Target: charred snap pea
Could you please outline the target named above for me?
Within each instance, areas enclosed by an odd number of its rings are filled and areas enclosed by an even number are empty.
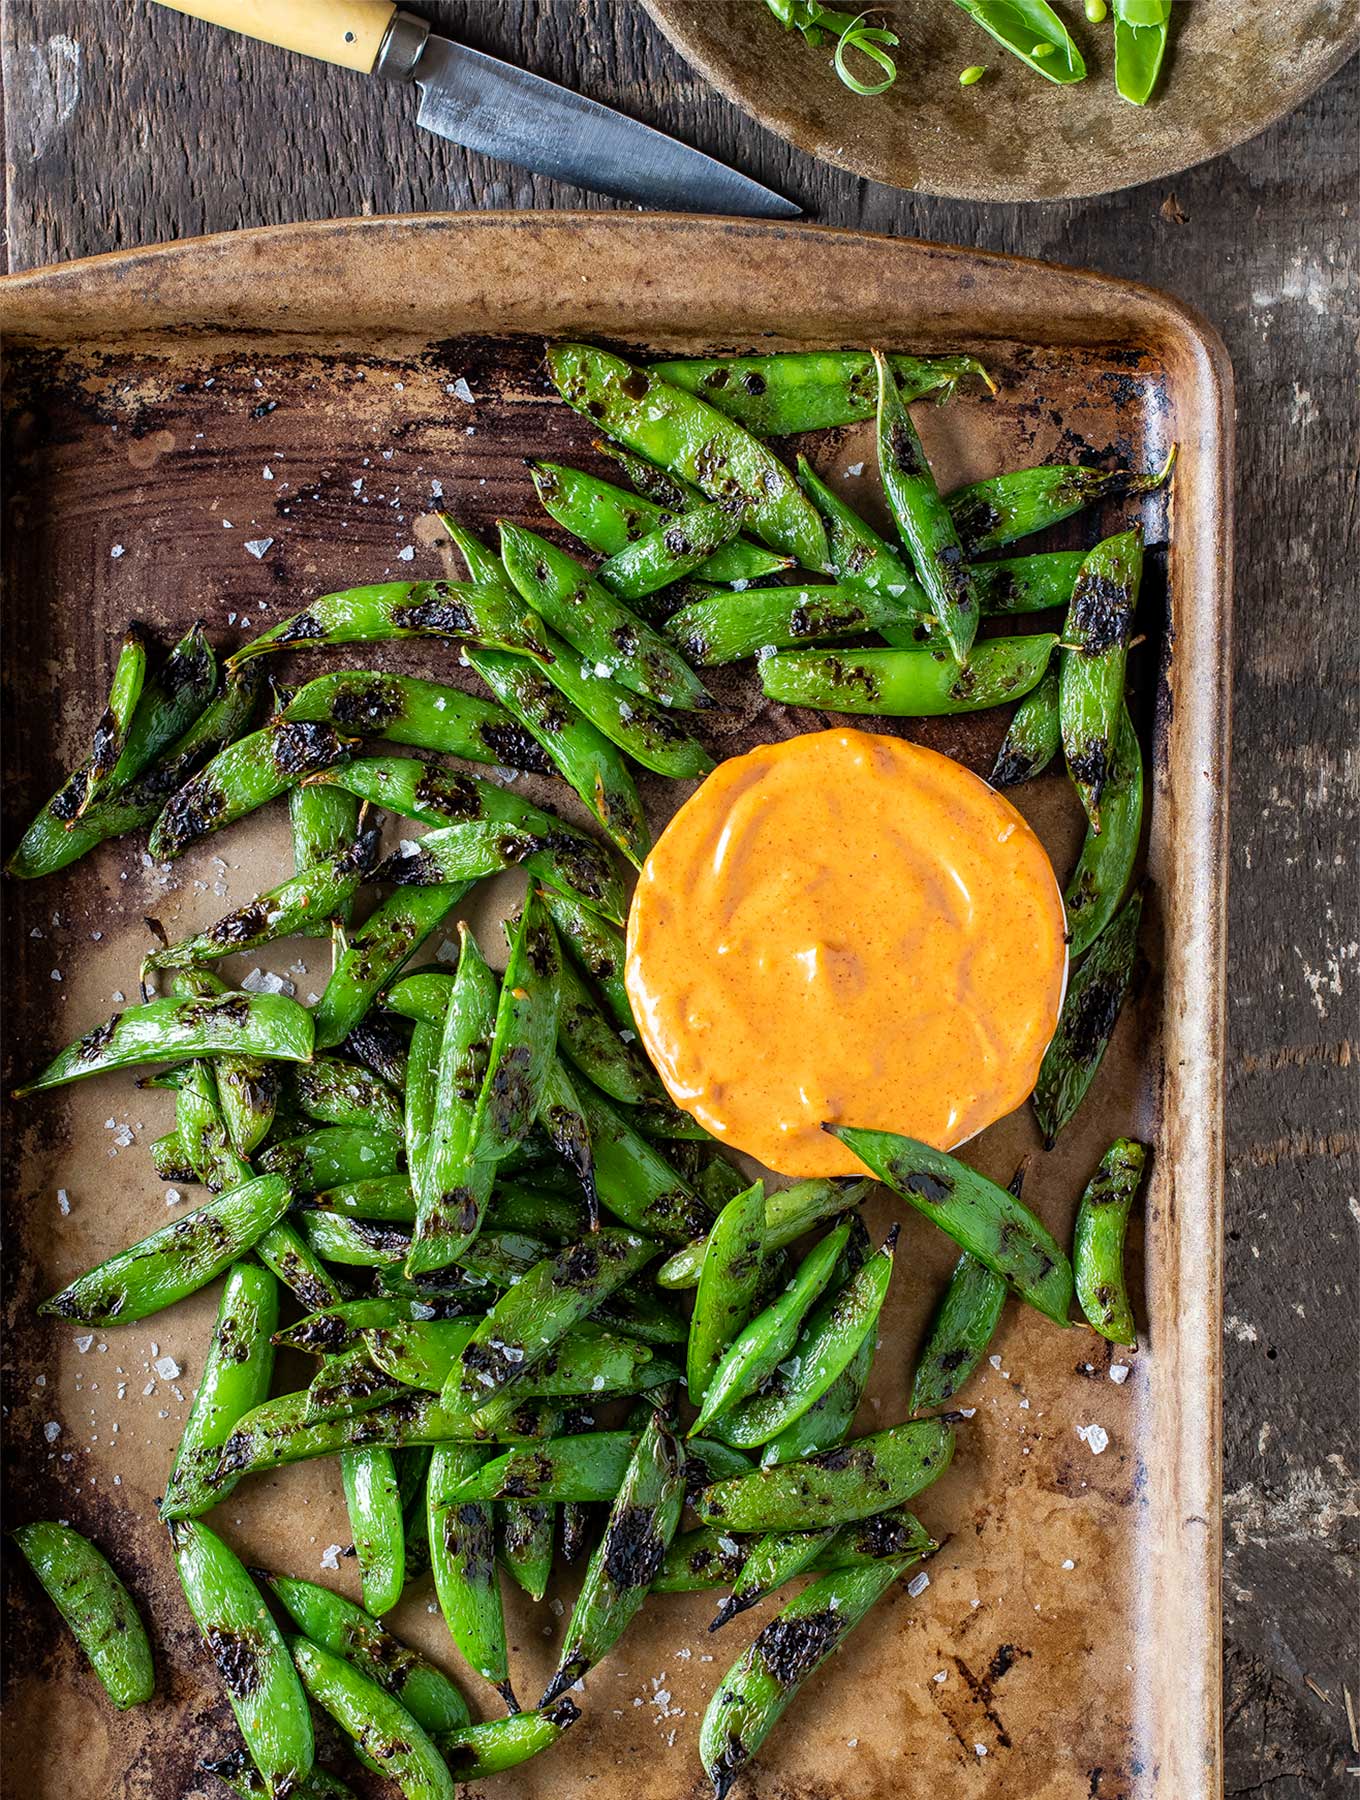
[[[901,1506],[852,1525],[818,1531],[768,1535],[752,1546],[733,1585],[732,1595],[720,1608],[709,1630],[715,1630],[761,1601],[785,1583],[808,1570],[863,1566],[901,1558],[905,1568],[939,1547],[909,1511]]]
[[[595,573],[601,585],[624,600],[642,599],[698,570],[715,552],[735,538],[742,524],[743,507],[728,500],[694,507],[679,519],[642,535],[606,559]]]
[[[490,1506],[469,1500],[462,1491],[464,1482],[488,1461],[488,1453],[475,1445],[443,1445],[434,1450],[426,1483],[428,1536],[439,1604],[448,1628],[466,1662],[500,1691],[512,1713],[520,1710],[510,1681],[500,1582],[496,1566],[494,1517]]]
[[[400,1397],[400,1386],[374,1368],[361,1344],[354,1349],[324,1358],[306,1393],[304,1424],[311,1425],[326,1422],[353,1412],[367,1411],[385,1401]]]
[[[528,1136],[543,1102],[548,1075],[555,1056],[561,954],[552,922],[536,890],[531,887],[513,932],[486,1067],[468,1130],[468,1156],[475,1161],[498,1164]]]
[[[220,1448],[242,1417],[267,1398],[274,1362],[274,1336],[278,1322],[279,1292],[277,1280],[269,1270],[241,1262],[231,1269],[224,1284],[212,1338],[204,1362],[202,1376],[183,1431],[162,1504],[162,1516],[171,1516],[182,1498],[197,1498],[202,1475],[216,1469]],[[218,1488],[212,1499],[223,1498],[225,1490]]]
[[[323,1211],[303,1211],[299,1218],[305,1240],[314,1254],[325,1261],[352,1267],[400,1266],[409,1254],[412,1241],[410,1231],[387,1223]]]
[[[247,1750],[241,1749],[221,1758],[203,1760],[197,1765],[200,1771],[213,1777],[240,1800],[272,1800],[272,1791],[252,1762]],[[354,1789],[325,1769],[316,1766],[302,1784],[291,1791],[290,1800],[355,1800]]]
[[[387,985],[466,893],[467,882],[450,882],[437,885],[405,887],[387,897],[359,928],[347,935],[344,947],[314,1013],[317,1048],[331,1048],[340,1043],[362,1019],[376,994]]]
[[[1038,684],[1021,701],[1014,714],[990,776],[991,785],[999,789],[1020,784],[1040,774],[1058,752],[1061,740],[1059,712],[1059,681],[1057,668],[1050,663]]]
[[[277,716],[257,731],[220,750],[203,769],[168,799],[150,835],[149,850],[155,860],[172,860],[199,839],[223,829],[289,789],[306,776],[342,761],[349,744],[326,725],[296,723]]]
[[[760,437],[777,436],[838,427],[873,418],[877,399],[877,378],[871,354],[855,351],[815,351],[710,359],[682,359],[651,364],[647,373],[698,396]],[[973,375],[992,387],[983,365],[967,355],[924,358],[895,353],[886,358],[905,402],[933,393],[946,401],[960,380]]]
[[[903,1503],[939,1478],[953,1456],[953,1427],[941,1419],[912,1421],[804,1459],[762,1468],[750,1474],[717,1482],[702,1493],[697,1508],[703,1521],[735,1532],[816,1530],[828,1524],[849,1523]]]
[[[1083,955],[1105,929],[1128,888],[1141,836],[1143,805],[1143,770],[1141,749],[1126,706],[1121,711],[1119,727],[1100,802],[1101,830],[1088,829],[1081,854],[1064,898],[1069,936],[1069,954],[1074,959]]]
[[[1144,474],[1126,470],[1105,471],[1076,465],[1041,465],[982,480],[952,491],[945,500],[967,555],[974,556],[995,550],[1057,523],[1090,505],[1110,499],[1153,492],[1168,479],[1177,455],[1174,446],[1161,470]]]
[[[819,519],[786,468],[746,429],[702,400],[608,353],[582,344],[552,345],[546,353],[549,375],[570,406],[597,422],[607,435],[661,468],[697,485],[711,500],[738,499],[748,510],[748,527],[765,543],[809,569],[820,571],[826,568],[826,543]]]
[[[765,1250],[767,1256],[789,1245],[815,1226],[854,1208],[868,1196],[870,1185],[867,1181],[814,1179],[795,1183],[788,1188],[767,1193],[765,1200]],[[657,1271],[657,1283],[665,1289],[696,1286],[707,1250],[707,1238],[701,1238],[674,1253]]]
[[[405,1548],[403,1511],[392,1451],[380,1448],[347,1451],[340,1458],[343,1489],[359,1571],[365,1608],[375,1616],[391,1610],[400,1599],[405,1583]]]
[[[541,1443],[509,1451],[492,1459],[459,1483],[459,1498],[470,1500],[533,1499],[573,1502],[612,1501],[619,1491],[637,1443],[637,1435],[627,1432],[587,1432],[568,1437],[551,1438]]]
[[[951,1156],[897,1134],[827,1124],[823,1128],[847,1145],[878,1177],[994,1272],[1004,1277],[1024,1299],[1055,1322],[1065,1326],[1073,1288],[1069,1260],[1037,1217],[1016,1197]]]
[[[665,1091],[630,1031],[626,1041],[569,957],[564,955],[560,976],[560,998],[558,1028],[558,1045],[574,1066],[610,1098],[626,1105],[662,1099]]]
[[[504,521],[500,523],[502,559],[513,583],[546,624],[599,670],[629,689],[661,704],[689,710],[713,704],[705,688],[668,642],[618,600],[569,555],[536,534]]]
[[[298,876],[343,854],[356,843],[359,833],[360,806],[354,797],[337,788],[308,787],[305,783],[289,789],[288,798],[294,869]],[[320,936],[328,933],[333,918],[319,920],[314,914],[300,921],[296,929],[303,935]],[[332,917],[347,924],[352,910],[352,895],[340,898]]]
[[[230,1148],[211,1063],[198,1059],[185,1066],[180,1075],[176,1091],[176,1134],[196,1177],[214,1193],[239,1185],[250,1178],[249,1166]]]
[[[654,1359],[652,1350],[646,1345],[591,1324],[582,1324],[564,1334],[521,1382],[516,1392],[530,1399],[606,1398],[653,1387],[674,1376],[674,1365]],[[364,1333],[365,1351],[376,1366],[401,1383],[434,1392],[442,1390],[476,1327],[474,1321],[464,1320],[410,1321]]]
[[[394,1174],[401,1154],[401,1141],[396,1135],[377,1128],[328,1126],[271,1144],[257,1159],[262,1171],[283,1174],[297,1194],[314,1194],[348,1183]]]
[[[1101,798],[1113,765],[1123,706],[1128,645],[1132,632],[1143,559],[1142,535],[1138,528],[1101,541],[1089,554],[1075,586],[1066,624],[1060,676],[1060,716],[1063,747],[1069,771],[1095,833],[1101,832]]]
[[[198,1521],[176,1520],[170,1528],[180,1579],[190,1611],[215,1662],[248,1749],[271,1794],[287,1795],[306,1778],[313,1764],[314,1746],[310,1713],[289,1652],[261,1594],[241,1562],[218,1536]]]
[[[287,1183],[280,1176],[265,1175],[219,1195],[94,1268],[42,1304],[39,1310],[76,1323],[100,1326],[135,1322],[179,1301],[207,1284],[245,1253],[287,1209],[291,1197]]]
[[[666,633],[700,667],[717,666],[797,644],[864,633],[887,626],[912,625],[913,616],[903,603],[885,592],[844,586],[776,587],[719,594],[678,609],[666,623]]]
[[[624,978],[625,944],[623,933],[588,906],[570,896],[551,890],[543,892],[544,903],[571,958],[585,975],[593,979],[606,1008],[619,1030],[631,1033],[630,1042],[636,1040],[637,1030]]]
[[[299,1300],[303,1307],[313,1311],[340,1303],[346,1295],[337,1282],[291,1224],[282,1220],[261,1236],[254,1246],[255,1254]]]
[[[1098,937],[1070,979],[1057,1030],[1042,1061],[1033,1096],[1034,1109],[1047,1147],[1051,1147],[1080,1105],[1102,1061],[1133,975],[1142,905],[1142,893],[1135,891]]]
[[[848,650],[844,652],[787,652],[761,660],[760,673],[765,696],[791,704],[849,713],[909,717],[941,716],[982,710],[1020,698],[1037,684],[1047,667],[1057,639],[1053,633],[991,639],[974,644],[966,667],[941,650]]]
[[[540,1703],[546,1705],[594,1668],[613,1648],[644,1601],[677,1528],[684,1503],[683,1459],[671,1427],[655,1412],[639,1439],[614,1502],[602,1539],[593,1552],[568,1626],[557,1666]]]
[[[534,619],[517,596],[504,586],[472,586],[435,581],[411,583],[387,583],[351,589],[325,596],[242,647],[230,658],[229,667],[240,667],[246,660],[280,650],[312,649],[353,642],[368,643],[427,637],[467,640],[536,655],[545,654]]]
[[[340,671],[317,678],[299,689],[283,710],[284,718],[328,724],[341,733],[381,739],[483,763],[542,773],[550,772],[551,765],[537,742],[496,702],[430,680],[370,671]]]
[[[580,1238],[590,1228],[589,1209],[567,1195],[520,1184],[498,1181],[487,1216],[488,1225],[500,1231],[528,1234],[550,1243],[567,1243]]]
[[[456,1781],[461,1783],[481,1780],[518,1766],[552,1746],[580,1716],[580,1710],[565,1696],[550,1706],[473,1726],[439,1736],[438,1747]]]
[[[698,1592],[731,1585],[739,1576],[750,1542],[710,1527],[699,1527],[678,1535],[672,1540],[651,1587],[654,1593]]]
[[[351,1663],[302,1637],[292,1645],[292,1659],[306,1694],[352,1738],[370,1765],[390,1778],[406,1800],[456,1800],[453,1778],[428,1734],[402,1703]]]
[[[537,1123],[579,1183],[587,1205],[589,1229],[596,1230],[599,1224],[599,1206],[593,1171],[593,1153],[588,1125],[573,1083],[560,1057],[554,1056],[549,1068],[537,1117]]]
[[[66,1622],[116,1708],[123,1711],[150,1699],[155,1689],[155,1671],[147,1635],[130,1593],[105,1557],[91,1542],[67,1525],[47,1520],[14,1530],[13,1539]]]
[[[863,1396],[874,1357],[876,1340],[871,1335],[863,1341],[857,1354],[837,1380],[797,1419],[769,1440],[761,1451],[761,1466],[770,1466],[803,1459],[839,1445],[848,1435]]]
[[[604,1206],[636,1230],[666,1239],[685,1239],[710,1228],[712,1213],[665,1158],[596,1092],[583,1082],[577,1093],[590,1133],[597,1193]]]
[[[701,1405],[726,1350],[751,1317],[761,1280],[765,1250],[765,1194],[763,1181],[758,1181],[725,1205],[707,1239],[690,1325],[687,1350],[687,1392],[692,1405]]]
[[[336,1059],[322,1059],[300,1066],[293,1072],[292,1095],[301,1111],[311,1118],[328,1125],[372,1130],[394,1136],[402,1133],[402,1110],[390,1087],[368,1069]]]
[[[279,1087],[279,1065],[259,1055],[220,1054],[212,1058],[218,1098],[231,1147],[240,1158],[248,1158],[270,1130],[275,1119]],[[180,998],[215,999],[231,993],[225,982],[204,968],[181,968],[171,978],[171,992]]]
[[[409,1322],[428,1322],[458,1316],[460,1307],[482,1309],[482,1300],[439,1297],[428,1300],[390,1295],[340,1302],[309,1314],[276,1334],[275,1343],[313,1355],[333,1355],[359,1346],[365,1330],[383,1330]]]
[[[341,1047],[378,1076],[399,1096],[405,1087],[409,1035],[397,1021],[390,1019],[368,1018],[352,1029]]]
[[[555,1546],[556,1508],[553,1504],[527,1501],[507,1501],[499,1504],[496,1509],[498,1560],[517,1585],[538,1602],[544,1598],[551,1577]]]
[[[982,1359],[999,1323],[1008,1291],[1007,1281],[967,1251],[957,1262],[935,1312],[913,1376],[910,1410],[921,1413],[942,1406],[960,1389]]]
[[[651,1291],[650,1284],[628,1283],[598,1310],[596,1318],[647,1344],[662,1348],[683,1345],[687,1342],[688,1322],[663,1295]]]
[[[1081,1199],[1075,1227],[1073,1257],[1077,1298],[1089,1323],[1103,1338],[1127,1347],[1136,1346],[1136,1332],[1124,1273],[1124,1246],[1129,1210],[1144,1172],[1145,1146],[1131,1139],[1120,1139],[1108,1150]]]
[[[134,620],[127,628],[115,667],[106,706],[95,726],[85,791],[77,811],[77,817],[108,786],[127,742],[130,727],[145,684],[148,656],[148,635],[144,626]]]

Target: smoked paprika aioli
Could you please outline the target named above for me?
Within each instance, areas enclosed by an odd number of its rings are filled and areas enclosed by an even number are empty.
[[[672,1098],[718,1138],[784,1175],[863,1175],[859,1159],[821,1129],[822,1121],[895,1131],[950,1150],[1021,1104],[1030,1092],[1058,1019],[1066,976],[1065,918],[1060,890],[1046,851],[1015,807],[970,771],[943,755],[901,739],[854,730],[827,730],[764,746],[721,764],[673,818],[645,862],[628,920],[626,984],[642,1039]]]

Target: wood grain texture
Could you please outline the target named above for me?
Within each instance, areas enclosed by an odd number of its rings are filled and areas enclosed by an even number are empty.
[[[1239,479],[1229,1016],[1227,1340],[1227,1791],[1298,1800],[1348,1792],[1352,1753],[1341,1690],[1355,1687],[1353,1574],[1357,1519],[1355,1168],[1360,1131],[1354,1076],[1357,962],[1354,848],[1360,811],[1353,758],[1358,726],[1353,616],[1356,569],[1354,344],[1359,327],[1352,149],[1360,132],[1360,83],[1353,63],[1295,115],[1252,144],[1175,180],[1090,203],[986,207],[928,200],[858,181],[794,153],[700,83],[626,0],[452,0],[421,8],[438,26],[592,93],[729,160],[801,202],[815,219],[1052,258],[1147,280],[1199,306],[1225,336],[1237,370]],[[607,204],[545,184],[404,128],[401,97],[124,0],[2,0],[9,259],[13,268],[209,230],[301,218],[430,208]]]

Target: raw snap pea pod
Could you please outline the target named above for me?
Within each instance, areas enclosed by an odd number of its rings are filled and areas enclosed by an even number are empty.
[[[248,1753],[242,1749],[222,1758],[204,1760],[197,1765],[200,1771],[213,1777],[240,1800],[272,1800],[271,1790],[252,1762]],[[290,1800],[355,1800],[354,1789],[328,1771],[314,1766],[308,1777],[290,1792]]]
[[[1087,72],[1084,61],[1064,23],[1045,0],[953,0],[956,5],[1009,52],[1054,83],[1066,84],[1082,80]]]
[[[77,810],[77,817],[108,787],[127,742],[130,729],[146,680],[149,641],[145,626],[133,620],[126,630],[112,678],[107,704],[95,727],[85,790]]]
[[[897,529],[909,550],[916,575],[929,600],[931,611],[955,658],[966,666],[976,633],[980,609],[974,580],[949,511],[941,498],[918,435],[884,356],[873,352],[879,382],[877,440],[881,479]]]
[[[211,1063],[198,1058],[181,1070],[176,1092],[176,1134],[196,1178],[216,1194],[227,1188],[237,1186],[250,1178],[249,1166],[230,1148]]]
[[[401,1141],[396,1135],[377,1128],[328,1126],[271,1144],[256,1160],[263,1171],[284,1174],[298,1195],[308,1195],[356,1181],[394,1174],[401,1154]]]
[[[1077,866],[1064,897],[1069,937],[1069,954],[1074,959],[1083,955],[1097,939],[1114,914],[1127,889],[1141,837],[1143,806],[1143,770],[1141,749],[1126,706],[1122,710],[1115,748],[1100,800],[1101,830],[1088,830]]]
[[[287,1209],[292,1195],[282,1177],[265,1175],[219,1195],[87,1272],[41,1305],[38,1310],[80,1324],[102,1326],[135,1322],[177,1302],[206,1285],[244,1254]]]
[[[490,1506],[468,1500],[462,1492],[464,1482],[489,1460],[488,1452],[475,1445],[443,1445],[434,1450],[426,1483],[428,1533],[436,1590],[441,1612],[458,1649],[470,1666],[498,1689],[512,1713],[520,1710],[510,1679],[500,1583],[496,1565],[494,1516]]]
[[[1144,1145],[1134,1140],[1119,1139],[1110,1147],[1083,1193],[1078,1210],[1074,1234],[1073,1261],[1077,1298],[1087,1320],[1100,1335],[1119,1345],[1131,1348],[1138,1342],[1124,1273],[1124,1246],[1129,1210],[1142,1178],[1146,1153]]]
[[[535,655],[546,654],[532,617],[519,598],[502,586],[471,586],[441,581],[375,584],[322,596],[303,611],[279,623],[235,652],[227,666],[236,668],[252,658],[280,650],[307,650],[354,642],[369,643],[433,637],[484,643]]]
[[[1040,681],[1021,701],[1015,712],[989,778],[992,786],[1000,789],[1020,784],[1035,777],[1047,767],[1060,748],[1059,691],[1058,670],[1051,662]]]
[[[403,887],[383,901],[360,927],[348,934],[342,951],[314,1013],[317,1049],[333,1048],[359,1024],[377,993],[384,989],[465,894],[469,883],[451,882],[438,885]]]
[[[723,1800],[807,1678],[829,1657],[915,1559],[904,1558],[824,1575],[788,1603],[719,1682],[701,1724],[699,1744],[701,1761],[714,1787],[715,1800]]]
[[[953,1426],[941,1419],[912,1421],[825,1451],[806,1459],[765,1467],[749,1474],[715,1483],[699,1496],[698,1510],[702,1520],[733,1532],[817,1530],[828,1524],[850,1523],[904,1502],[938,1479],[952,1459],[954,1444]]]
[[[1101,800],[1113,764],[1123,708],[1128,645],[1132,632],[1143,559],[1141,530],[1137,528],[1102,541],[1090,552],[1075,586],[1066,624],[1060,672],[1059,702],[1062,742],[1068,770],[1095,833],[1102,831]]]
[[[848,713],[905,717],[941,716],[979,711],[1020,698],[1037,684],[1047,667],[1058,637],[1050,633],[988,639],[974,645],[966,667],[941,650],[875,649],[838,652],[785,652],[763,659],[759,666],[765,696],[791,704]]]
[[[583,1082],[576,1091],[590,1131],[596,1188],[602,1205],[636,1230],[669,1240],[688,1238],[711,1227],[712,1212],[651,1143],[639,1134],[604,1098]]]
[[[866,1180],[810,1179],[767,1193],[765,1200],[765,1249],[767,1257],[784,1248],[814,1227],[855,1207],[868,1197],[871,1184]],[[695,1287],[706,1254],[707,1238],[700,1238],[674,1253],[657,1271],[656,1282],[663,1288]]]
[[[885,592],[844,586],[762,588],[715,595],[679,609],[666,623],[665,631],[699,667],[719,666],[776,649],[829,638],[858,635],[888,626],[910,625],[914,617],[900,601]]]
[[[558,1046],[575,1067],[611,1099],[626,1105],[661,1099],[665,1094],[659,1080],[631,1033],[626,1042],[569,956],[564,956],[560,976],[560,998],[558,1028]]]
[[[155,1686],[155,1671],[148,1639],[131,1594],[104,1556],[92,1543],[66,1524],[47,1521],[20,1527],[12,1533],[13,1539],[70,1629],[114,1705],[122,1711],[151,1699]]]
[[[567,640],[578,653],[628,689],[662,704],[688,710],[713,704],[710,695],[673,647],[605,588],[576,560],[537,534],[502,520],[500,525],[502,561],[514,585],[551,630]]]
[[[639,537],[609,557],[597,568],[596,579],[607,589],[624,600],[640,600],[697,571],[717,551],[736,537],[741,527],[744,508],[727,500],[695,507],[676,520]]]
[[[429,1735],[401,1702],[343,1658],[301,1637],[292,1643],[292,1659],[306,1694],[352,1738],[370,1767],[378,1769],[394,1783],[405,1800],[456,1800],[453,1778]]]
[[[536,1601],[543,1600],[551,1575],[554,1555],[557,1509],[553,1504],[528,1501],[504,1501],[496,1507],[497,1559],[520,1588]]]
[[[170,1516],[183,1498],[197,1499],[200,1476],[215,1469],[222,1445],[243,1416],[267,1398],[274,1365],[274,1335],[278,1324],[279,1290],[275,1277],[268,1270],[242,1262],[231,1269],[224,1284],[213,1334],[204,1362],[202,1376],[183,1431],[162,1504],[162,1516]],[[213,1496],[214,1502],[226,1495],[220,1487]]]
[[[573,1701],[564,1697],[547,1707],[467,1727],[439,1736],[438,1747],[456,1781],[461,1783],[482,1780],[520,1765],[552,1746],[581,1715]]]
[[[1174,445],[1162,469],[1144,474],[1128,470],[1102,470],[1076,465],[1041,465],[978,481],[950,492],[945,500],[967,554],[973,556],[996,550],[1068,518],[1085,507],[1110,499],[1151,493],[1163,485],[1171,473],[1177,455]]]
[[[1146,104],[1157,82],[1169,36],[1170,0],[1113,0],[1114,38],[1114,68],[1116,89],[1125,100],[1138,105]]]
[[[751,1317],[764,1265],[765,1223],[764,1181],[758,1181],[725,1205],[707,1239],[689,1331],[687,1350],[687,1392],[692,1405],[700,1405],[726,1350]]]
[[[305,1009],[286,996],[240,992],[207,999],[162,998],[125,1009],[94,1028],[58,1055],[37,1077],[15,1090],[15,1098],[117,1069],[198,1056],[251,1053],[276,1061],[308,1061],[313,1053],[312,1018]]]
[[[402,1132],[402,1110],[390,1087],[367,1068],[340,1060],[323,1058],[299,1067],[293,1072],[292,1095],[302,1113],[324,1124],[343,1127],[361,1127],[396,1136]]]
[[[870,353],[855,351],[813,351],[707,359],[680,359],[651,364],[647,373],[698,396],[760,437],[779,436],[842,426],[873,418],[877,399],[877,375]],[[924,358],[895,353],[887,358],[904,400],[913,400],[931,393],[946,401],[960,380],[972,375],[992,386],[983,365],[967,355]]]
[[[1141,892],[1135,891],[1098,937],[1070,979],[1057,1030],[1042,1061],[1033,1096],[1034,1111],[1048,1149],[1080,1105],[1102,1061],[1133,975],[1142,905]]]
[[[594,1668],[613,1649],[644,1601],[677,1528],[684,1503],[683,1457],[670,1426],[657,1411],[653,1413],[639,1440],[610,1511],[604,1534],[591,1556],[567,1629],[556,1669],[539,1704],[546,1705]]]
[[[392,1451],[380,1448],[347,1451],[340,1458],[342,1482],[355,1553],[358,1561],[364,1606],[375,1617],[392,1609],[400,1599],[405,1583],[405,1548],[403,1510]]]
[[[268,1585],[304,1638],[357,1667],[360,1673],[393,1696],[427,1732],[460,1730],[471,1718],[462,1694],[445,1674],[391,1634],[384,1625],[349,1600],[307,1580],[275,1575],[267,1577]]]
[[[351,740],[343,739],[325,725],[289,721],[277,716],[260,729],[221,750],[167,801],[150,835],[149,850],[154,859],[168,862],[183,853],[191,844],[230,825],[275,798],[306,777],[343,760]]]
[[[589,1229],[596,1230],[599,1224],[599,1206],[593,1171],[593,1153],[588,1125],[573,1083],[560,1057],[554,1056],[548,1070],[537,1118],[538,1124],[579,1183],[587,1203]]]
[[[558,931],[560,941],[582,973],[594,980],[606,1008],[619,1030],[631,1033],[630,1042],[637,1040],[637,1029],[624,979],[625,943],[623,933],[593,910],[572,897],[551,890],[543,892],[544,903]]]
[[[803,567],[820,571],[826,568],[826,543],[820,520],[786,468],[745,428],[701,400],[604,351],[580,344],[551,345],[546,356],[550,377],[569,405],[597,423],[609,437],[681,478],[695,483],[710,499],[737,498],[748,508],[748,528],[772,549],[792,557]]]
[[[190,1611],[215,1662],[248,1749],[271,1794],[286,1797],[307,1777],[313,1765],[314,1745],[310,1712],[286,1645],[257,1586],[237,1557],[217,1535],[196,1520],[177,1519],[169,1526],[179,1574]]]
[[[299,689],[283,710],[285,718],[329,724],[339,732],[382,739],[478,762],[548,774],[552,766],[535,739],[495,702],[427,679],[369,671],[340,671],[314,679]]]
[[[1056,1323],[1065,1326],[1072,1293],[1071,1267],[1066,1256],[1035,1214],[1015,1196],[951,1156],[899,1134],[826,1124],[823,1128],[848,1146],[878,1177],[995,1273],[1004,1277],[1025,1300]]]

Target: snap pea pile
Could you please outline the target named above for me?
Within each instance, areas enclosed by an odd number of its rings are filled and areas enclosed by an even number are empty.
[[[1019,703],[992,777],[998,787],[1030,779],[1062,752],[1088,831],[1066,898],[1075,970],[1033,1102],[1050,1145],[1091,1086],[1134,972],[1141,894],[1130,889],[1142,825],[1144,768],[1124,692],[1143,555],[1137,529],[1080,550],[994,555],[1099,500],[1153,491],[1168,475],[1042,465],[941,493],[906,405],[986,373],[969,358],[829,352],[635,364],[585,344],[549,346],[548,374],[631,485],[550,461],[529,465],[544,511],[578,548],[506,522],[495,550],[446,516],[469,579],[377,583],[323,596],[219,661],[199,622],[162,658],[143,627],[129,627],[87,757],[34,819],[7,865],[14,877],[52,876],[102,842],[149,826],[151,855],[172,860],[275,800],[288,805],[293,863],[269,889],[177,942],[157,927],[142,964],[142,999],[92,1027],[16,1091],[25,1096],[124,1071],[173,1097],[174,1127],[149,1147],[157,1176],[204,1190],[199,1204],[66,1285],[41,1311],[85,1328],[141,1321],[223,1277],[201,1379],[159,1503],[188,1605],[236,1715],[242,1746],[202,1767],[230,1792],[281,1799],[352,1791],[317,1761],[316,1712],[407,1797],[431,1800],[550,1750],[580,1715],[575,1699],[653,1594],[721,1590],[715,1630],[803,1574],[815,1579],[767,1623],[718,1685],[699,1734],[700,1759],[722,1800],[805,1680],[937,1541],[908,1508],[950,1465],[961,1415],[946,1408],[984,1356],[1010,1295],[1065,1327],[1074,1295],[1091,1327],[1116,1345],[1137,1341],[1122,1263],[1145,1147],[1115,1142],[1085,1189],[1070,1257],[1020,1195],[920,1142],[853,1124],[831,1126],[875,1179],[750,1183],[668,1095],[641,1048],[622,975],[629,878],[651,844],[631,765],[677,780],[707,772],[705,670],[752,658],[765,695],[792,705],[901,718]],[[338,1460],[363,1605],[291,1576],[248,1569],[204,1517],[249,1478],[318,1457]],[[952,1238],[962,1253],[922,1344],[900,1421],[855,1437],[902,1221],[873,1246],[858,1208],[890,1194]],[[34,1523],[14,1536],[119,1708],[152,1696],[152,1653],[129,1592],[101,1553],[66,1525]],[[542,1602],[555,1564],[590,1553],[547,1689],[524,1709],[506,1641],[502,1577]],[[873,419],[891,539],[879,534],[800,459],[789,468],[768,439]],[[269,655],[413,639],[474,671],[486,693],[372,667],[265,686]],[[214,965],[301,934],[331,939],[331,973],[315,1003],[229,986]],[[506,1709],[479,1724],[459,1687],[381,1623],[427,1574],[462,1664]],[[478,881],[518,866],[527,879],[499,975],[461,921],[452,962],[419,960]],[[515,770],[559,780],[595,822],[588,831],[513,790]],[[275,1393],[277,1347],[315,1359],[307,1386]],[[422,828],[384,859],[382,813]],[[1061,609],[1061,626],[1026,632],[1021,620]]]

